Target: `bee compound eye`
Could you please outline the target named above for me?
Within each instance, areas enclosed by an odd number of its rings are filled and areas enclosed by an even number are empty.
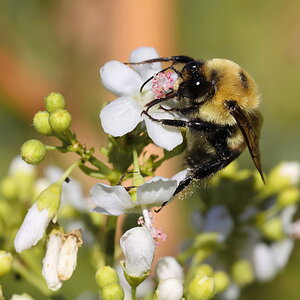
[[[209,93],[212,88],[212,84],[201,77],[186,81],[188,82],[186,82],[182,92],[183,96],[187,98],[194,99],[200,98],[204,96]]]

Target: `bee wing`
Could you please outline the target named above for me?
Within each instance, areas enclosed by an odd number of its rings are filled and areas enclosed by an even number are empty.
[[[259,148],[259,143],[260,131],[263,120],[262,115],[257,111],[250,116],[247,116],[243,111],[240,106],[236,105],[233,109],[230,110],[231,115],[233,116],[237,123],[242,133],[245,140],[251,156],[254,163],[264,183],[265,181],[261,165],[260,153]]]

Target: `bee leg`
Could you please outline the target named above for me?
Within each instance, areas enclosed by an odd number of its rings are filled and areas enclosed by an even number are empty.
[[[211,159],[206,162],[205,162],[200,166],[196,167],[192,174],[189,175],[183,180],[178,184],[178,186],[173,195],[175,195],[182,191],[182,190],[190,184],[193,179],[197,179],[200,180],[205,179],[213,175],[225,167],[234,160],[240,155],[240,152],[236,151],[234,152],[233,152],[229,155],[225,157],[220,155],[221,156],[216,156],[214,155]]]
[[[153,106],[157,104],[173,98],[177,98],[178,96],[177,92],[171,91],[173,92],[168,93],[165,97],[161,98],[155,99],[149,102],[144,106],[147,107],[146,111],[148,112],[149,109]]]
[[[160,104],[159,109],[163,110],[167,112],[178,112],[182,114],[186,114],[190,113],[199,108],[199,106],[192,105],[188,107],[180,108],[166,108],[161,105]]]

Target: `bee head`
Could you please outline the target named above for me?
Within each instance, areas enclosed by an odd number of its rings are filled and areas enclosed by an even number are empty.
[[[182,70],[182,74],[183,82],[180,84],[179,91],[180,96],[193,100],[199,100],[196,102],[202,102],[213,96],[214,92],[214,87],[212,83],[206,79],[202,72],[202,67],[204,63],[201,61],[191,61],[186,64]]]

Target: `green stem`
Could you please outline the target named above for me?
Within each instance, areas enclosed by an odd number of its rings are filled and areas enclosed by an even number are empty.
[[[132,300],[136,300],[136,287],[131,287]]]
[[[104,241],[104,247],[103,247],[105,255],[105,264],[108,265],[112,266],[114,265],[114,261],[115,241],[115,237],[117,221],[117,216],[107,216],[107,220],[105,228]]]
[[[75,168],[81,165],[82,165],[82,161],[81,160],[77,160],[79,161],[74,162],[64,173],[60,178],[58,181],[58,183],[62,183],[70,174]]]
[[[12,267],[14,271],[21,275],[27,281],[32,285],[34,286],[41,292],[45,295],[48,296],[52,294],[52,292],[46,287],[45,282],[35,275],[22,264],[19,260],[15,258],[13,261]]]
[[[106,177],[108,177],[112,175],[113,171],[102,162],[95,157],[96,156],[91,156],[88,160],[91,164],[98,168],[100,172],[104,175],[106,175]]]
[[[106,179],[106,176],[98,172],[99,171],[85,166],[83,165],[81,165],[80,168],[84,173],[91,177],[99,179]]]

